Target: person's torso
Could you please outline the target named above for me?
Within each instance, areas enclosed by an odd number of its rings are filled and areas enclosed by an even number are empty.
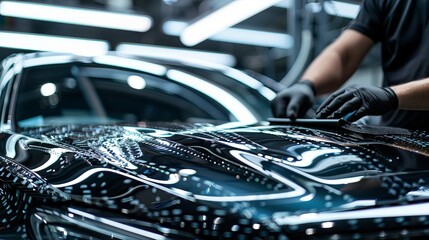
[[[362,33],[369,37],[376,43],[381,43],[381,50],[383,73],[384,77],[383,82],[383,86],[392,86],[429,77],[429,0],[365,0],[362,5],[361,12],[356,19],[349,27]],[[390,126],[429,130],[429,111],[412,111],[398,110],[390,112],[382,117],[381,124]]]
[[[381,34],[380,39],[382,51],[382,60],[385,84],[389,86],[408,82],[414,80],[429,77],[429,1],[425,0],[378,0],[384,2],[383,5],[380,29]]]

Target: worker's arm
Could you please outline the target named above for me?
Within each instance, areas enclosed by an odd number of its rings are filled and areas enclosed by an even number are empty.
[[[349,114],[348,121],[355,121],[364,116],[369,115],[382,115],[392,110],[400,109],[403,110],[429,110],[429,100],[428,96],[429,92],[429,78],[423,79],[391,87],[377,87],[371,86],[367,87],[363,86],[357,87],[348,87],[335,92],[324,102],[321,105],[317,111],[316,118],[342,118]]]
[[[317,57],[310,65],[303,74],[302,79],[309,79],[314,85],[317,95],[325,94],[334,91],[348,80],[358,68],[364,57],[366,55],[373,45],[373,41],[365,35],[359,32],[352,30],[345,30],[342,34]]]
[[[403,110],[429,110],[429,100],[428,96],[429,90],[429,78],[423,79],[391,87],[375,87],[371,86],[367,87],[363,86],[359,87],[348,87],[335,92],[324,102],[321,105],[317,111],[316,118],[342,118],[349,114],[348,121],[355,121],[364,116],[369,115],[382,115],[392,110],[400,109]]]
[[[429,110],[429,78],[423,79],[407,83],[391,87],[397,96],[398,100],[398,109],[405,110]]]
[[[277,117],[284,117],[294,119],[298,117],[304,117],[306,112],[313,104],[315,96],[331,92],[343,84],[356,70],[364,57],[373,45],[372,40],[359,32],[352,30],[346,30],[316,58],[305,71],[300,81],[279,92],[276,97],[271,103],[273,114]]]

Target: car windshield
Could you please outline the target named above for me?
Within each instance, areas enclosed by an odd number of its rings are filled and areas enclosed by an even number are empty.
[[[224,121],[237,121],[240,113],[234,115],[230,108],[221,102],[191,85],[187,85],[170,79],[164,76],[158,76],[128,69],[109,67],[93,64],[76,62],[72,63],[33,67],[24,70],[20,81],[15,110],[15,121],[18,127],[30,127],[54,124],[66,124],[70,123],[87,124],[95,123],[100,124],[115,122],[164,121],[197,122]],[[237,100],[249,113],[262,106],[267,109],[268,100],[257,94],[251,94],[248,101],[238,94],[249,90],[240,90],[235,86],[230,88],[211,82],[210,84],[222,90],[222,93]],[[243,83],[241,88],[247,87]],[[233,88],[237,92],[232,92]]]

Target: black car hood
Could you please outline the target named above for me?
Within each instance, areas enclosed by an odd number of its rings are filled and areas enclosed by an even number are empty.
[[[52,189],[48,196],[105,209],[132,217],[150,219],[173,228],[190,228],[194,234],[199,229],[208,236],[219,236],[212,232],[221,232],[225,238],[237,234],[254,234],[265,237],[270,232],[286,233],[298,233],[327,221],[346,220],[344,216],[337,219],[326,218],[326,214],[364,210],[420,201],[426,197],[429,166],[428,135],[424,132],[415,131],[405,135],[375,135],[352,132],[343,129],[325,130],[295,126],[242,125],[236,122],[222,125],[198,124],[187,125],[179,124],[141,123],[136,125],[66,126],[25,129],[21,134],[2,134],[2,151],[24,169],[32,173]],[[324,218],[313,217],[318,214]]]

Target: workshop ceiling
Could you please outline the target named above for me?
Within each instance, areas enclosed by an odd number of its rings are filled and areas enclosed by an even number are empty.
[[[329,7],[334,2],[358,5],[360,1],[337,1],[287,0],[279,1],[266,9],[234,25],[234,28],[280,34],[290,36],[292,41],[283,45],[271,45],[275,42],[264,37],[247,37],[247,41],[260,42],[255,44],[247,42],[242,43],[232,42],[212,38],[190,46],[183,43],[179,35],[183,27],[196,22],[234,1],[230,0],[96,0],[50,0],[48,1],[0,1],[2,2],[41,3],[56,6],[64,6],[82,9],[92,9],[105,11],[149,16],[153,23],[147,31],[140,31],[126,30],[68,24],[10,16],[1,15],[2,31],[8,32],[31,33],[47,35],[103,40],[109,42],[110,50],[114,50],[122,43],[131,43],[155,46],[164,46],[185,49],[198,50],[232,55],[235,59],[234,66],[238,68],[249,69],[265,74],[275,79],[281,79],[291,65],[298,51],[300,38],[300,30],[303,26],[304,9],[298,7],[291,16],[291,4],[312,7],[314,15],[312,19],[315,23],[311,26],[317,26],[317,18],[318,8]],[[344,26],[349,22],[350,18],[338,16],[331,14],[321,25],[326,32],[324,44],[335,38]],[[1,58],[16,51],[28,51],[23,49],[0,48]],[[129,26],[130,22],[121,22],[122,27]],[[253,0],[240,0],[250,4]],[[299,29],[294,28],[299,25]]]

